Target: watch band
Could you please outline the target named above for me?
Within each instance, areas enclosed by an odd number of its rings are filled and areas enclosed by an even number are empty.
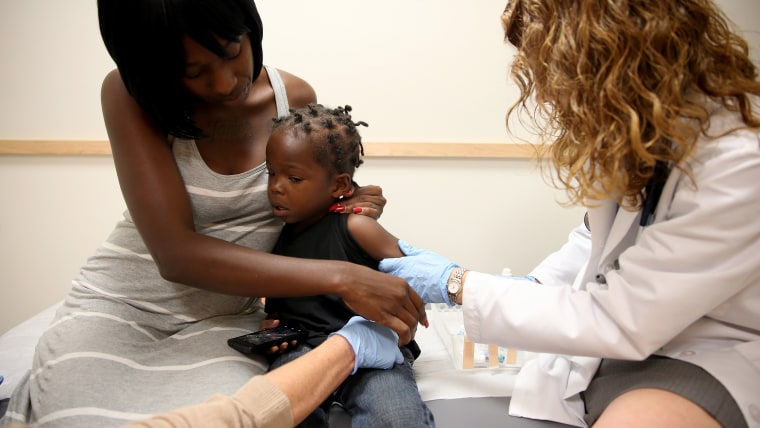
[[[454,268],[454,270],[447,283],[447,291],[448,295],[451,305],[457,305],[457,296],[461,293],[462,289],[462,278],[467,269],[460,267]]]

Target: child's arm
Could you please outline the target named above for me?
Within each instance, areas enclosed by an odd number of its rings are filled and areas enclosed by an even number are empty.
[[[398,245],[398,239],[381,226],[375,219],[361,215],[350,214],[348,220],[348,229],[361,248],[370,256],[374,259],[379,261],[385,258],[393,258],[404,257]]]

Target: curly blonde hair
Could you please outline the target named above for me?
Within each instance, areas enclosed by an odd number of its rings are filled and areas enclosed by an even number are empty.
[[[590,205],[592,201],[612,198],[627,210],[641,207],[644,189],[658,162],[668,163],[687,172],[682,161],[692,153],[699,137],[709,127],[709,113],[706,105],[693,95],[703,94],[739,113],[747,127],[760,127],[760,119],[753,112],[751,95],[760,95],[756,67],[749,58],[747,43],[733,31],[726,16],[709,0],[511,0],[502,15],[505,38],[518,48],[510,73],[522,92],[519,100],[509,109],[508,118],[515,112],[536,110],[531,120],[555,140],[544,149],[556,173],[552,179],[567,190],[570,204]],[[530,96],[535,92],[539,105],[530,108]]]

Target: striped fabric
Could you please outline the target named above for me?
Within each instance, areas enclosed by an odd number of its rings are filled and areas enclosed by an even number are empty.
[[[106,241],[87,262],[73,282],[71,292],[38,344],[32,370],[13,396],[3,423],[15,421],[36,423],[41,427],[93,427],[114,426],[186,405],[200,402],[217,393],[231,394],[253,376],[267,370],[265,359],[249,358],[228,347],[225,340],[257,328],[264,312],[260,299],[223,295],[163,280],[127,211]],[[266,193],[267,175],[263,164],[240,175],[219,175],[205,165],[193,141],[176,140],[173,144],[174,154],[192,204],[197,232],[268,252],[272,249],[281,228],[281,222],[273,217]],[[283,85],[275,69],[266,67],[275,90],[279,114],[286,114],[288,107]]]

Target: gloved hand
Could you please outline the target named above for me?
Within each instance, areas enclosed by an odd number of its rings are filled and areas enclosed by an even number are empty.
[[[379,264],[380,271],[403,278],[426,303],[445,303],[453,306],[448,297],[447,283],[451,273],[458,265],[439,255],[429,250],[415,248],[403,240],[399,240],[399,247],[407,257],[382,259]]]
[[[351,374],[355,374],[358,368],[369,368],[386,369],[390,368],[395,364],[403,363],[403,357],[398,346],[398,335],[389,328],[366,319],[360,316],[354,316],[338,331],[330,334],[330,336],[335,334],[343,336],[353,348],[355,355],[355,367]]]

